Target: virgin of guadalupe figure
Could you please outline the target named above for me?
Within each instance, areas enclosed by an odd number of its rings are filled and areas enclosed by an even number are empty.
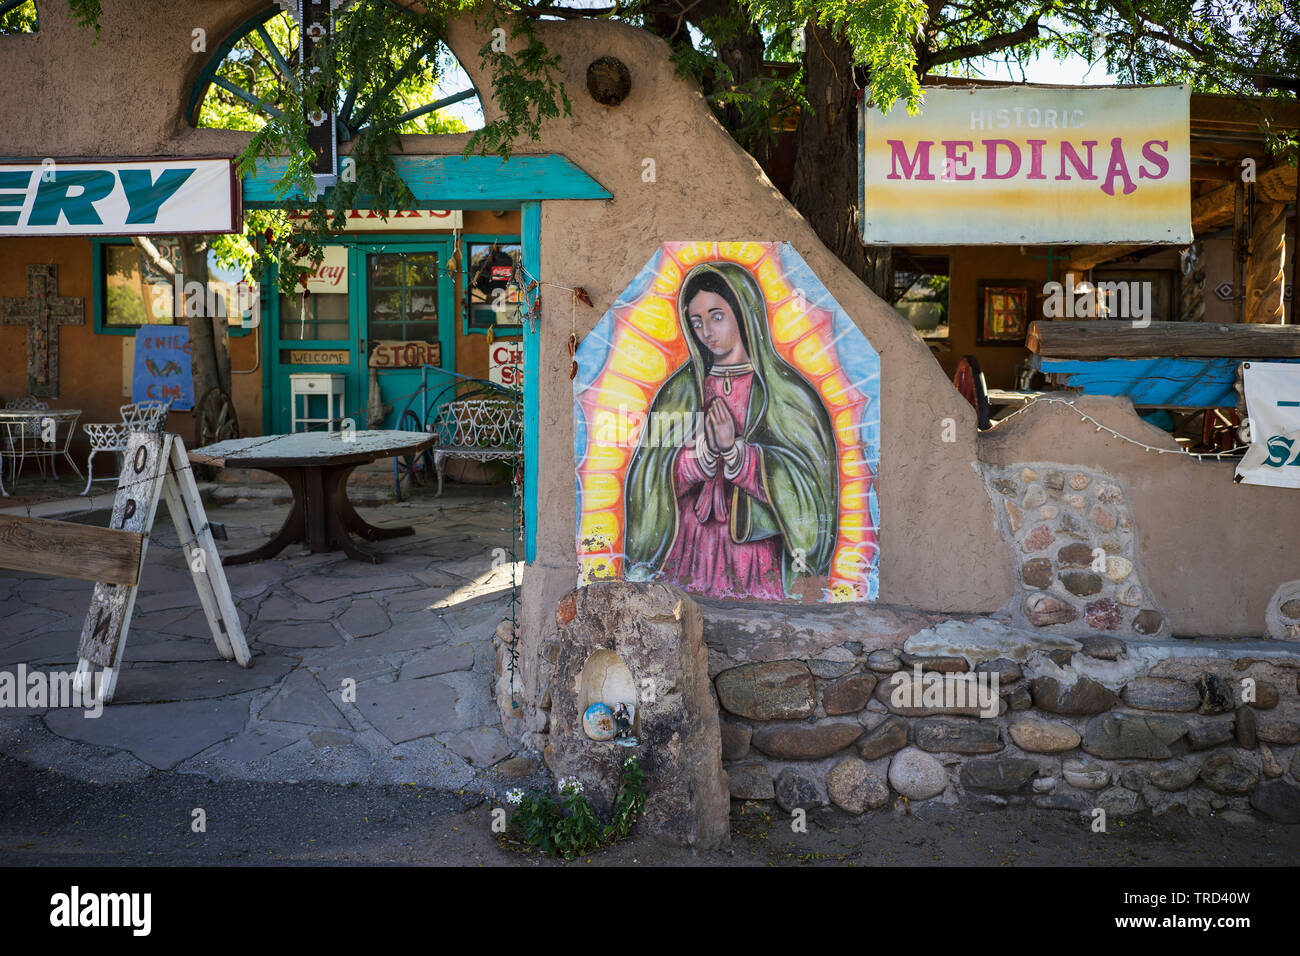
[[[837,529],[836,446],[828,414],[814,389],[776,353],[770,341],[764,297],[753,275],[739,263],[717,262],[697,266],[684,278],[677,302],[677,314],[691,358],[660,387],[627,472],[625,487],[625,549],[629,580],[657,580],[708,596],[772,600],[789,598],[795,574],[828,575]],[[664,431],[654,422],[684,422],[684,441],[661,442]]]

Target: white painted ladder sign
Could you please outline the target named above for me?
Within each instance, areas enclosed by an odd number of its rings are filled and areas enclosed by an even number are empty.
[[[219,654],[249,668],[251,658],[182,440],[177,436],[155,432],[132,431],[128,440],[109,528],[139,533],[144,537],[138,558],[142,575],[149,538],[160,497],[165,499]],[[95,666],[104,667],[100,696],[105,703],[112,700],[122,660],[138,585],[96,583],[81,637],[74,688],[84,690]]]

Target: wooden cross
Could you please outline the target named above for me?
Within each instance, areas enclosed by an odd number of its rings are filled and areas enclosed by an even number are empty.
[[[1046,260],[1047,264],[1047,282],[1054,281],[1055,268],[1054,263],[1069,261],[1070,255],[1054,256],[1054,246],[1048,245],[1047,256],[1029,256],[1029,258],[1036,260]]]
[[[62,325],[80,325],[85,323],[84,298],[57,296],[57,265],[27,265],[28,297],[0,297],[0,318],[5,325],[27,325],[27,393],[36,397],[58,397],[59,341],[58,327]]]

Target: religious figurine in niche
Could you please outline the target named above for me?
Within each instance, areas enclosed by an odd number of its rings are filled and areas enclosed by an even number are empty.
[[[621,745],[628,746],[634,746],[638,743],[638,739],[631,735],[632,718],[626,703],[619,703],[614,713],[614,723],[616,730],[616,742]]]
[[[627,471],[625,494],[627,531],[625,547],[631,580],[661,580],[707,596],[775,600],[790,597],[795,575],[828,575],[837,529],[836,445],[829,416],[813,387],[777,354],[771,343],[766,304],[755,277],[741,264],[724,261],[698,265],[682,280],[676,311],[691,358],[660,388]],[[663,423],[684,423],[685,440],[664,440]]]

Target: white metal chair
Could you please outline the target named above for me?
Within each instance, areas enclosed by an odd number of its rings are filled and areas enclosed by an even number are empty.
[[[438,497],[443,493],[444,462],[448,458],[463,458],[483,462],[495,460],[512,461],[523,457],[523,426],[521,403],[505,399],[470,399],[450,402],[442,407],[430,429],[437,437],[437,443],[431,448],[438,480]]]
[[[120,457],[124,451],[131,431],[162,431],[173,400],[163,401],[150,400],[120,406],[122,423],[86,424],[82,426],[91,442],[91,449],[87,460],[88,470],[87,485],[82,495],[88,495],[93,479],[93,458],[96,453],[102,451],[113,451],[118,457],[119,473],[121,466]],[[116,476],[99,480],[117,480]]]

